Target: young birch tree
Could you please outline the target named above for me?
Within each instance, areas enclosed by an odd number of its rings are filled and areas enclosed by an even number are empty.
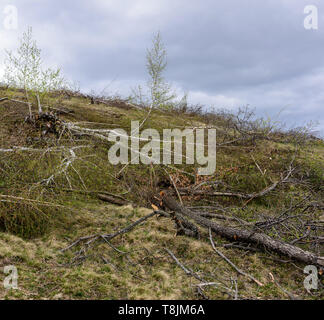
[[[29,104],[29,110],[30,116],[32,115],[31,106],[32,99],[36,100],[40,114],[42,111],[41,103],[48,94],[49,92],[60,89],[64,84],[64,79],[61,75],[61,71],[59,68],[55,69],[48,68],[44,70],[42,67],[41,51],[38,47],[36,42],[33,38],[32,32],[32,28],[28,27],[27,31],[23,33],[23,35],[20,41],[20,45],[16,53],[6,50],[5,73],[4,77],[6,82],[9,87],[22,88],[24,89],[27,100]]]
[[[160,31],[153,35],[152,48],[147,50],[146,61],[147,59],[147,68],[150,78],[148,85],[150,92],[152,107],[167,107],[168,103],[171,103],[176,96],[172,91],[171,86],[164,80],[163,74],[166,69],[167,65],[167,52],[161,37]]]

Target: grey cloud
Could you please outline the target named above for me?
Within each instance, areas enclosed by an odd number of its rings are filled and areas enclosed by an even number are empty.
[[[273,116],[285,107],[281,114],[284,122],[300,124],[309,119],[319,120],[324,135],[323,95],[324,61],[324,6],[319,0],[311,2],[319,8],[319,31],[308,31],[303,28],[303,9],[310,1],[276,0],[227,0],[220,1],[206,0],[202,1],[166,0],[129,0],[121,1],[113,0],[75,1],[27,0],[23,2],[9,1],[18,7],[20,22],[20,32],[28,25],[32,25],[39,43],[49,63],[59,63],[70,78],[80,81],[82,87],[86,89],[94,89],[116,79],[114,87],[118,84],[121,93],[128,93],[128,85],[145,82],[145,54],[153,32],[160,30],[168,49],[169,67],[166,77],[179,88],[192,93],[193,100],[201,98],[207,106],[221,103],[220,107],[247,104],[257,108],[258,115],[267,113]],[[9,33],[6,37],[16,37],[18,33]],[[8,0],[0,0],[5,4]]]

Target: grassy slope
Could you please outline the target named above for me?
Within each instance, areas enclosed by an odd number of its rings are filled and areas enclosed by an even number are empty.
[[[84,183],[88,190],[97,190],[121,194],[139,205],[139,207],[118,207],[100,202],[94,196],[58,191],[62,188],[69,188],[68,181],[60,176],[55,179],[58,188],[46,190],[34,184],[53,173],[62,156],[44,155],[32,156],[25,152],[4,155],[0,153],[0,193],[48,201],[65,206],[57,208],[38,208],[28,205],[2,204],[0,215],[3,231],[0,235],[0,266],[15,264],[19,273],[19,290],[7,291],[0,286],[0,298],[47,299],[192,299],[199,298],[195,289],[198,281],[185,275],[163,249],[167,247],[188,267],[195,271],[208,281],[223,280],[228,286],[238,274],[223,260],[214,254],[208,239],[200,241],[181,236],[176,237],[173,222],[165,218],[154,218],[127,234],[113,240],[113,246],[129,254],[120,254],[105,244],[100,244],[88,251],[86,260],[70,266],[75,251],[59,252],[78,237],[98,233],[112,233],[152,211],[141,207],[147,205],[147,198],[140,195],[149,192],[150,176],[156,179],[165,179],[165,173],[159,166],[152,169],[145,166],[128,166],[117,182],[116,175],[123,166],[112,166],[108,163],[105,145],[96,142],[96,148],[78,153],[80,160],[75,163],[76,171],[82,172],[83,183],[74,171],[69,171],[69,177],[74,189],[82,189]],[[238,191],[251,192],[261,190],[279,178],[294,154],[290,143],[263,141],[255,146],[228,147],[220,148],[217,155],[217,173],[211,178],[224,181]],[[239,293],[242,298],[275,299],[287,299],[286,293],[270,280],[270,271],[281,287],[302,298],[321,297],[320,291],[316,296],[309,296],[303,287],[303,265],[281,262],[275,259],[285,259],[262,252],[250,252],[234,249],[220,249],[236,264],[266,285],[260,287],[242,276],[238,276]],[[85,123],[95,128],[129,128],[131,120],[141,120],[146,116],[142,111],[103,105],[89,105],[88,100],[81,98],[53,97],[48,104],[52,106],[64,106],[74,110],[74,114],[64,117],[68,120]],[[10,102],[0,103],[0,147],[23,146],[29,144],[35,147],[43,147],[43,143],[36,139],[31,143],[28,137],[38,137],[40,133],[22,122],[27,112],[25,106]],[[260,200],[252,201],[245,211],[232,208],[232,213],[251,221],[256,221],[259,215],[268,216],[278,215],[293,200],[302,199],[307,192],[302,185],[287,184]],[[319,187],[323,184],[324,144],[317,142],[305,147],[298,155],[296,162],[305,170],[299,174],[307,176],[307,183]],[[144,126],[157,129],[201,125],[203,120],[198,116],[166,114],[155,111]],[[221,289],[210,287],[205,292],[212,299],[228,299]],[[180,187],[190,184],[188,176],[170,171]],[[240,205],[240,201],[227,198],[217,199],[218,203],[228,207]],[[251,156],[267,173],[262,175]],[[139,192],[128,193],[129,187],[136,187]],[[22,99],[22,93],[12,92],[13,96]],[[0,97],[9,95],[7,91],[2,90]],[[216,239],[217,244],[227,243],[221,239]],[[223,125],[220,121],[215,123],[221,130]],[[61,145],[71,143],[62,138]],[[192,168],[183,166],[186,170],[194,173]],[[0,282],[5,277],[0,272]],[[321,199],[321,192],[314,196]],[[50,146],[54,141],[46,141]],[[40,227],[35,228],[35,220]],[[320,216],[320,211],[314,214]]]

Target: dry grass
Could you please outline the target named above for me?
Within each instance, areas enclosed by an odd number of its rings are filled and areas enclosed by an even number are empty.
[[[69,265],[74,255],[74,251],[64,253],[60,253],[74,238],[98,232],[112,232],[147,214],[151,210],[145,209],[134,209],[130,206],[120,207],[86,204],[76,218],[76,223],[66,230],[35,240],[26,240],[4,233],[0,234],[0,248],[1,266],[12,264],[18,268],[19,276],[19,290],[13,291],[0,290],[0,297],[8,299],[115,299],[198,299],[196,287],[199,281],[188,276],[177,266],[163,248],[168,247],[181,261],[185,265],[210,282],[221,280],[230,285],[230,278],[238,279],[239,293],[242,298],[275,299],[287,299],[286,295],[276,286],[271,281],[269,274],[271,272],[282,286],[300,295],[306,294],[302,287],[303,275],[292,265],[269,261],[260,257],[265,254],[257,253],[246,253],[239,250],[221,249],[223,253],[229,257],[242,269],[254,276],[266,286],[260,287],[241,276],[237,277],[236,272],[223,260],[214,254],[208,241],[200,241],[184,237],[175,237],[173,222],[165,218],[153,218],[133,231],[113,241],[112,245],[128,254],[119,254],[102,242],[88,251],[88,258],[80,265]],[[205,293],[212,299],[230,298],[221,290],[210,286]]]

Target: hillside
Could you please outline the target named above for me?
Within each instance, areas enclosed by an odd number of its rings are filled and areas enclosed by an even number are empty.
[[[224,226],[261,232],[274,239],[323,256],[324,142],[303,130],[284,132],[268,121],[253,120],[247,109],[236,116],[225,112],[206,114],[197,109],[169,110],[148,110],[119,99],[96,98],[66,91],[51,93],[42,115],[37,115],[37,105],[33,105],[34,118],[28,118],[28,107],[22,91],[0,88],[0,168],[0,266],[14,265],[18,268],[18,290],[5,290],[0,285],[0,298],[5,299],[263,299],[323,299],[323,287],[308,293],[303,284],[305,263],[241,239],[227,239],[214,233],[211,244],[208,230],[192,219],[186,220],[179,212],[172,213],[163,197],[166,193],[188,210]],[[158,130],[178,128],[217,128],[217,166],[214,175],[198,176],[196,170],[200,165],[149,165],[139,164],[113,165],[108,161],[107,152],[112,143],[105,138],[108,131],[119,128],[131,132],[131,120],[139,121],[143,129],[152,128]],[[99,235],[111,235],[135,222],[144,217],[143,223],[110,239]],[[189,233],[197,228],[199,235]],[[154,210],[156,214],[147,218]],[[0,281],[6,276],[1,273]]]

